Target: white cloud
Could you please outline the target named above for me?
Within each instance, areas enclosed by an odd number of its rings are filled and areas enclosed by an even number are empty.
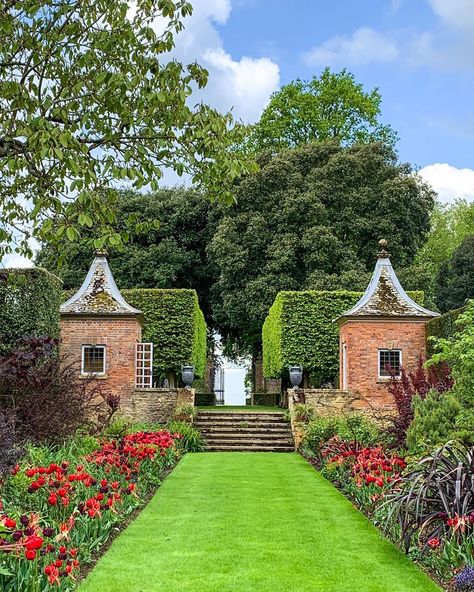
[[[214,73],[210,80],[208,90],[214,101],[228,109],[234,107],[235,115],[250,123],[258,119],[272,92],[277,89],[279,82],[279,66],[267,58],[256,58],[242,57],[239,61],[235,61],[223,48],[208,49],[204,56],[203,64]]]
[[[460,169],[446,163],[435,163],[424,167],[419,172],[420,176],[433,187],[438,194],[441,202],[446,203],[451,203],[458,198],[463,198],[470,202],[474,201],[474,169],[466,168]]]
[[[430,5],[435,13],[449,26],[462,30],[474,32],[474,4],[473,0],[428,0]]]
[[[11,253],[13,254],[6,255],[1,262],[2,267],[11,268],[26,268],[34,266],[32,261],[15,253]]]
[[[175,37],[176,46],[171,55],[184,63],[197,61],[209,71],[209,81],[207,87],[193,95],[193,99],[200,99],[222,111],[228,111],[232,109],[235,117],[251,124],[259,118],[271,95],[279,86],[280,74],[278,64],[266,57],[242,56],[236,59],[226,51],[221,37],[215,25],[223,25],[229,19],[232,6],[231,0],[195,0],[193,3],[194,13],[184,21],[185,29]]]
[[[365,65],[376,62],[389,62],[395,60],[399,55],[399,51],[395,42],[382,34],[370,28],[365,27],[359,29],[349,36],[344,35],[334,36],[308,52],[304,54],[303,59],[309,65],[328,66],[350,65]]]

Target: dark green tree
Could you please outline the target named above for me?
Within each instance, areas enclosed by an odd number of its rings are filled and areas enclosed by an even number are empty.
[[[319,77],[315,76],[309,81],[296,80],[284,86],[273,94],[259,121],[254,127],[247,144],[251,150],[260,151],[268,148],[274,151],[297,146],[317,140],[335,139],[345,146],[360,142],[382,141],[394,146],[397,136],[390,126],[381,124],[379,120],[380,115],[381,96],[377,88],[368,92],[364,91],[362,84],[357,83],[353,75],[345,69],[337,73],[332,72],[327,67]]]
[[[201,307],[205,314],[207,322],[211,322],[209,290],[216,279],[216,271],[208,260],[206,249],[215,231],[221,210],[218,204],[212,204],[202,192],[192,189],[176,188],[160,190],[147,194],[131,191],[120,192],[117,197],[115,216],[120,221],[133,212],[142,220],[158,219],[161,223],[157,229],[148,229],[135,235],[121,250],[110,250],[109,258],[117,284],[121,288],[193,288],[197,291]],[[65,289],[76,289],[80,286],[91,263],[92,251],[88,245],[65,242],[58,249],[56,244],[45,245],[38,254],[37,263],[59,275],[63,280]]]
[[[410,264],[429,231],[429,216],[434,204],[434,192],[413,174],[410,165],[398,164],[393,149],[380,143],[361,144],[345,149],[336,140],[310,144],[272,156],[266,153],[260,157],[261,171],[241,181],[236,188],[236,205],[225,213],[209,247],[209,254],[218,269],[218,278],[212,289],[212,307],[216,324],[230,344],[239,344],[243,351],[256,351],[260,348],[262,324],[277,293],[281,290],[352,288],[363,289],[374,266],[378,240],[383,237],[389,239],[394,264],[399,268]]]
[[[451,257],[441,265],[437,279],[437,304],[440,310],[443,312],[463,306],[468,299],[474,298],[474,234],[465,238],[459,246],[454,251]]]

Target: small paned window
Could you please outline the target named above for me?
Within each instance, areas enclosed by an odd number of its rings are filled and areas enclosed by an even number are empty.
[[[379,378],[389,378],[393,375],[396,377],[400,377],[401,373],[402,359],[401,350],[380,349],[378,353],[379,357]]]
[[[105,375],[105,346],[101,345],[94,346],[88,345],[82,345],[82,373],[86,374]]]

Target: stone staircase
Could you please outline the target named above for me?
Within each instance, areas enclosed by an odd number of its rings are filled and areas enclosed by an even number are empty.
[[[286,421],[283,412],[227,412],[223,411],[209,412],[198,412],[194,425],[201,433],[207,444],[206,451],[228,451],[293,452],[294,446],[290,423]]]

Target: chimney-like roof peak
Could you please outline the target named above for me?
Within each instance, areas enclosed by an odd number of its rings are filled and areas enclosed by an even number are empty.
[[[107,253],[104,251],[95,251],[95,256],[88,273],[81,287],[71,298],[61,305],[60,309],[61,315],[125,316],[138,316],[142,312],[127,303],[121,294],[115,282],[107,260]]]

